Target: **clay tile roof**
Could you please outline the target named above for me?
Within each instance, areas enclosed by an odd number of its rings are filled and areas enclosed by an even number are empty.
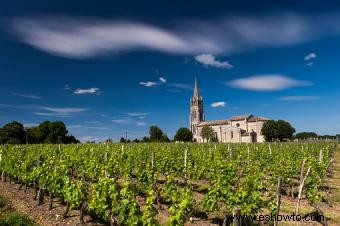
[[[234,116],[229,120],[234,121],[238,121],[245,120],[245,119],[250,117],[253,115],[249,114],[246,114],[248,115],[244,115]]]
[[[225,125],[230,123],[230,121],[228,120],[213,120],[211,121],[206,121],[199,123],[198,127],[199,126],[208,126],[221,125]]]
[[[254,117],[256,116],[252,117],[249,119],[248,118],[248,122],[264,121],[268,121],[270,119],[263,117]]]

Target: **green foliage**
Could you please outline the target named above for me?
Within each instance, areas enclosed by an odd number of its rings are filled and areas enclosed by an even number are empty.
[[[182,127],[183,128],[179,128],[176,133],[174,137],[174,139],[175,141],[190,142],[192,141],[193,137],[192,133],[188,128]]]
[[[317,138],[318,136],[316,133],[312,132],[302,132],[295,134],[295,138],[301,140],[303,140],[311,138]]]
[[[204,126],[203,127],[201,131],[201,135],[203,139],[203,140],[207,140],[208,142],[210,141],[214,141],[215,135],[213,130],[212,127],[206,125]]]
[[[149,131],[150,141],[154,142],[158,142],[162,140],[163,138],[163,132],[159,127],[154,125],[155,126],[150,126]]]
[[[34,224],[29,218],[17,212],[8,212],[10,213],[5,213],[4,215],[0,217],[0,225],[3,226],[33,226]]]
[[[271,142],[275,140],[284,141],[282,140],[288,139],[292,139],[295,132],[295,129],[287,122],[283,120],[273,121],[275,120],[269,120],[264,123],[262,128],[261,133],[264,135],[267,142]]]
[[[305,160],[305,169],[312,165],[312,170],[306,180],[304,194],[310,203],[315,204],[321,201],[325,193],[323,189],[323,180],[327,174],[327,166],[333,154],[334,145],[326,142],[316,143],[304,143],[238,144],[196,144],[166,143],[160,144],[154,143],[106,144],[92,144],[60,145],[49,144],[41,145],[6,145],[0,146],[0,152],[2,159],[0,163],[0,171],[21,183],[30,185],[35,184],[40,188],[45,188],[53,192],[54,196],[61,198],[70,204],[72,208],[78,209],[85,201],[91,211],[107,221],[114,219],[118,225],[157,225],[157,213],[155,203],[159,204],[163,199],[168,204],[169,218],[169,224],[176,225],[183,225],[188,222],[193,210],[194,202],[191,181],[199,181],[207,190],[199,204],[205,211],[217,213],[230,214],[233,208],[239,206],[242,214],[254,214],[259,213],[260,209],[269,207],[271,212],[275,211],[275,198],[277,178],[282,177],[283,188],[296,186],[295,182],[300,174],[301,162]],[[318,159],[321,148],[323,152],[323,158]],[[165,176],[165,183],[160,182]],[[184,174],[188,180],[184,180]]]
[[[6,206],[7,202],[6,199],[0,196],[0,209]]]
[[[146,226],[155,226],[159,225],[159,224],[157,220],[157,210],[154,205],[156,199],[156,195],[154,190],[151,186],[148,191],[148,195],[146,199],[146,203],[145,203],[141,220],[142,220],[142,224]]]
[[[26,133],[22,124],[16,121],[14,121],[5,125],[1,130],[0,134],[1,138],[0,139],[2,143],[15,144],[24,144],[26,141]]]

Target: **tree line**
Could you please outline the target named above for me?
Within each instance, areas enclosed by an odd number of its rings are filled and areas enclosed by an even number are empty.
[[[30,127],[25,129],[22,123],[15,121],[11,121],[13,122],[8,123],[1,128],[0,129],[0,144],[29,144],[52,143],[80,143],[73,135],[69,135],[65,125],[62,121],[46,121],[42,122],[37,126]]]

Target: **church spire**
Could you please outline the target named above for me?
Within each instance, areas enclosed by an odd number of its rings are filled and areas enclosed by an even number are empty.
[[[194,92],[194,93],[193,97],[197,99],[199,99],[199,93],[197,81],[196,77],[195,77]]]

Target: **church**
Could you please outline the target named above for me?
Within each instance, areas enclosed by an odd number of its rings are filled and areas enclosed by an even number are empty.
[[[210,126],[213,130],[215,135],[215,139],[219,142],[242,143],[263,142],[265,141],[264,137],[261,133],[262,125],[263,127],[264,122],[270,119],[263,117],[255,116],[251,114],[244,115],[234,116],[229,119],[206,121],[205,119],[203,105],[203,98],[200,96],[196,78],[195,80],[193,97],[190,98],[190,128],[193,135],[193,139],[197,142],[204,142],[204,141],[201,135],[202,128],[205,126]]]

